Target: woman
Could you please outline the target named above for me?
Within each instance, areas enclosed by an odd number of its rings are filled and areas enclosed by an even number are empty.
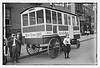
[[[69,58],[70,59],[69,55],[71,47],[70,49],[70,39],[68,34],[67,33],[66,38],[65,37],[63,43],[64,45],[64,49],[65,59]],[[66,58],[66,54],[67,52],[67,56]]]

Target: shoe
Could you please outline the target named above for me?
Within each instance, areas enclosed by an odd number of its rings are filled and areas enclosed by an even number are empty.
[[[16,61],[16,63],[21,63],[18,61]]]
[[[70,59],[70,57],[66,57],[69,59]]]
[[[67,59],[66,56],[65,59]]]

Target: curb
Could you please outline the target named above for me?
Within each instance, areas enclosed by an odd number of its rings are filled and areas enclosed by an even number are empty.
[[[22,56],[18,59],[21,59],[26,58],[32,56],[37,55],[43,52],[47,52],[46,51],[42,51],[42,52],[31,54],[33,55],[28,55]],[[79,41],[82,42],[93,39],[96,37],[93,37],[88,39],[83,40]],[[11,60],[7,60],[7,62],[11,62]]]
[[[86,40],[82,40],[79,42],[82,42],[93,39],[96,37],[92,37],[94,38],[84,39]]]

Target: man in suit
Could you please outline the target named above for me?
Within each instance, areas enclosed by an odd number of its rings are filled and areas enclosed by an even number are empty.
[[[21,53],[21,45],[23,44],[22,41],[22,37],[21,33],[17,33],[17,39],[20,40],[19,49],[19,57]]]
[[[16,37],[16,35],[15,35],[12,37],[14,38],[9,41],[9,46],[11,47],[11,51],[12,55],[11,58],[13,63],[15,58],[17,64],[18,63],[19,63],[18,57],[19,59],[19,52],[18,54],[19,50],[19,46],[20,42]]]
[[[12,53],[12,48],[10,42],[9,44],[10,40],[12,40],[14,35],[16,34],[12,33],[10,37],[8,39],[8,45],[10,54],[10,58],[12,55],[11,51]]]
[[[70,59],[69,55],[71,47],[70,46],[70,39],[68,34],[67,33],[66,38],[65,37],[63,43],[64,45],[64,49],[65,59],[69,58]],[[67,52],[67,56],[66,58],[66,54]]]

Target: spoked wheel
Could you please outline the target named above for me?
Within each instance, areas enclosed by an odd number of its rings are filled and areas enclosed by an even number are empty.
[[[35,53],[39,52],[39,47],[38,49],[39,46],[34,44],[32,45],[31,43],[30,45],[26,45],[26,49],[28,54],[31,55]]]
[[[49,43],[48,49],[48,53],[50,57],[54,59],[54,58],[58,57],[58,56],[60,52],[60,43],[58,39],[56,38],[52,38]]]
[[[78,48],[76,49],[80,48],[80,41],[77,41],[76,47]]]

